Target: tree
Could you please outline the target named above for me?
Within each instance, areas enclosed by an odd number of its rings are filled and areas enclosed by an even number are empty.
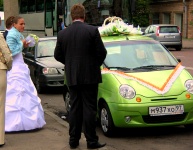
[[[3,0],[0,0],[0,11],[3,11]]]
[[[134,11],[130,11],[132,14],[132,19],[133,23],[135,26],[139,25],[141,27],[145,27],[149,25],[149,20],[150,8],[150,4],[152,0],[136,0],[135,9]]]
[[[118,17],[120,17],[130,24],[134,24],[134,26],[136,26],[138,25],[142,27],[145,27],[149,25],[149,20],[150,8],[150,4],[152,0],[114,0],[113,3],[113,14]]]

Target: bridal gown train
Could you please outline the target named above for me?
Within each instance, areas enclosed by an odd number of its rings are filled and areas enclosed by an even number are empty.
[[[24,131],[36,129],[41,128],[46,124],[44,117],[44,112],[42,107],[40,98],[38,97],[36,89],[30,77],[29,67],[25,64],[23,58],[22,53],[20,53],[14,56],[13,57],[13,61],[12,68],[11,70],[7,72],[7,89],[6,96],[5,117],[5,130],[6,132],[19,131]]]

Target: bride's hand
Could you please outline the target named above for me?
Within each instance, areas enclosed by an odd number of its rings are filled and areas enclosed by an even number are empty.
[[[29,46],[30,41],[28,42],[24,39],[23,41],[22,39],[23,45],[23,47],[26,48]]]

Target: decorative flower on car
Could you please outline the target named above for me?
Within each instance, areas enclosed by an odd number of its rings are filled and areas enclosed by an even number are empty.
[[[99,31],[101,36],[105,36],[118,35],[122,34],[129,35],[142,35],[142,32],[139,26],[137,28],[132,25],[129,25],[125,23],[124,22],[121,18],[114,16],[112,17],[110,17],[106,18],[102,26],[98,28]],[[106,22],[109,22],[107,25]]]

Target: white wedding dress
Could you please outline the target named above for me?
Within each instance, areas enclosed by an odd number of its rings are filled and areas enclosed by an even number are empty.
[[[6,132],[19,131],[24,131],[42,128],[46,123],[44,117],[44,112],[42,107],[40,98],[38,97],[36,89],[30,77],[29,67],[25,64],[23,58],[22,53],[20,53],[14,56],[13,57],[13,61],[12,68],[11,70],[7,72],[7,89],[6,96],[5,117],[5,130]]]

